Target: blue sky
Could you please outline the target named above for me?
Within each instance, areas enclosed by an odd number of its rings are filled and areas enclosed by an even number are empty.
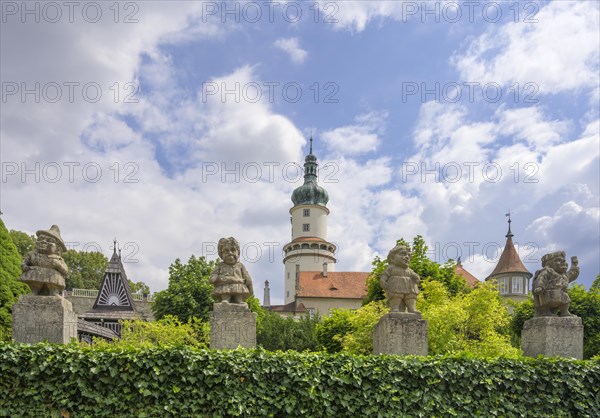
[[[386,254],[397,238],[423,234],[437,262],[461,255],[464,267],[483,280],[492,270],[505,239],[507,210],[512,212],[514,238],[522,258],[532,273],[540,267],[541,254],[561,249],[580,258],[580,282],[588,286],[600,271],[599,148],[599,10],[597,2],[427,2],[428,14],[419,1],[272,2],[273,20],[267,2],[121,2],[118,17],[110,3],[98,3],[103,15],[96,19],[95,4],[79,3],[70,22],[66,8],[60,18],[42,2],[27,2],[34,14],[23,14],[21,2],[2,2],[1,112],[2,212],[7,227],[31,232],[57,224],[72,248],[100,249],[109,256],[114,235],[122,245],[129,277],[148,282],[154,292],[167,287],[168,265],[177,257],[186,260],[192,254],[215,258],[214,245],[222,235],[238,237],[257,290],[270,280],[273,304],[283,301],[282,246],[290,239],[289,212],[291,191],[301,183],[296,164],[302,164],[311,132],[322,170],[320,181],[330,194],[329,238],[339,246],[337,271],[368,271],[374,255]],[[258,7],[263,15],[252,23]],[[223,6],[235,11],[224,16]],[[93,91],[103,93],[96,102]]]

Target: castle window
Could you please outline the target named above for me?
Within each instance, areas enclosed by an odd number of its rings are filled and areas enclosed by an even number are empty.
[[[310,319],[314,319],[315,313],[315,309],[313,308],[308,308],[307,311],[308,311],[308,315]]]
[[[523,285],[522,277],[518,276],[513,276],[512,279],[512,286],[511,293],[515,294],[519,294],[523,293],[523,288],[522,283]]]
[[[310,210],[308,207],[307,209],[303,209],[303,216],[306,217],[310,216]]]
[[[310,224],[303,224],[303,232],[307,232],[310,231]]]
[[[498,278],[498,289],[500,294],[504,294],[508,293],[508,282],[509,278],[507,277],[501,277],[503,278]]]

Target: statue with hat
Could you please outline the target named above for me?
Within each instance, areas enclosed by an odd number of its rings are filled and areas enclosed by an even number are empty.
[[[61,237],[59,227],[53,224],[49,230],[41,230],[37,231],[36,249],[28,253],[23,259],[22,268],[23,273],[20,277],[20,280],[26,283],[31,289],[33,295],[44,296],[58,296],[65,287],[65,278],[68,272],[68,268],[61,256],[67,249]]]
[[[533,279],[534,313],[534,317],[554,316],[559,312],[562,317],[575,316],[569,313],[570,299],[567,290],[569,283],[575,281],[579,274],[578,260],[576,256],[571,257],[571,268],[568,270],[568,264],[566,260],[566,255],[564,251],[559,251],[547,254],[542,257],[542,269],[536,271]]]

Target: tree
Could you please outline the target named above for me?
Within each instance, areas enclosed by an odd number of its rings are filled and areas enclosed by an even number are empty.
[[[0,341],[9,341],[12,337],[12,305],[18,301],[18,297],[29,292],[29,287],[24,283],[18,281],[21,271],[21,258],[18,251],[9,234],[2,220],[0,218]]]
[[[35,235],[29,235],[24,232],[16,230],[10,230],[9,234],[11,239],[15,245],[22,259],[28,252],[35,250],[36,240]]]
[[[357,354],[368,355],[373,353],[373,338],[372,338],[374,327],[383,315],[387,314],[389,310],[384,301],[376,301],[363,306],[356,311],[348,318],[351,326],[351,331],[344,335],[341,339],[343,350],[350,353]]]
[[[96,345],[105,346],[132,346],[143,347],[166,346],[191,346],[199,348],[208,348],[209,336],[209,324],[201,321],[195,318],[191,318],[187,323],[182,323],[178,318],[168,315],[157,321],[149,322],[141,320],[127,320],[121,321],[121,337],[111,342],[101,339],[94,339]]]
[[[428,322],[429,355],[468,353],[483,357],[495,357],[499,356],[516,357],[520,355],[520,350],[511,346],[508,325],[511,317],[498,292],[493,286],[485,284],[466,294],[462,293],[452,296],[444,284],[438,281],[429,279],[421,283],[423,289],[417,300],[417,307]],[[373,349],[372,334],[374,326],[388,310],[383,300],[369,303],[355,312],[339,310],[334,310],[331,317],[337,319],[333,320],[325,319],[320,327],[334,329],[331,324],[337,323],[341,332],[333,335],[330,339],[341,343],[342,350],[354,354],[371,354]],[[335,344],[328,344],[335,349]]]
[[[168,288],[155,294],[155,301],[152,308],[156,318],[160,319],[168,315],[173,315],[183,322],[187,322],[192,316],[207,322],[212,306],[213,300],[211,295],[213,287],[210,281],[210,275],[216,265],[216,260],[207,261],[204,256],[196,258],[193,254],[186,265],[181,263],[180,259],[176,259],[169,267],[169,283]]]
[[[109,262],[108,258],[103,254],[99,252],[89,252],[79,251],[71,249],[65,252],[62,256],[68,267],[69,271],[65,281],[67,291],[74,288],[91,289],[99,289],[100,285]]]
[[[318,321],[317,317],[310,319],[307,314],[298,320],[288,317],[284,318],[273,312],[267,311],[257,328],[257,343],[265,349],[271,351],[281,350],[310,351],[316,350],[317,346],[316,328]]]
[[[128,279],[128,283],[131,291],[132,293],[143,294],[150,294],[150,290],[149,286],[142,281],[134,282]]]
[[[323,349],[329,353],[336,353],[342,351],[343,348],[342,343],[344,336],[353,330],[353,327],[350,320],[354,312],[348,309],[333,309],[328,317],[323,318],[316,328],[317,341],[321,349]]]
[[[488,357],[504,356],[515,357],[520,355],[520,350],[511,346],[510,339],[509,324],[511,317],[498,292],[493,285],[484,284],[467,294],[459,294],[453,297],[441,283],[431,280],[423,282],[424,291],[419,295],[418,306],[422,313],[424,319],[428,319],[429,335],[429,355],[444,354],[469,353],[479,356]]]

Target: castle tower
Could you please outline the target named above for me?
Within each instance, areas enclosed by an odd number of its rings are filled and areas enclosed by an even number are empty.
[[[506,298],[518,301],[525,301],[529,292],[531,274],[526,268],[520,259],[512,241],[511,222],[510,213],[508,213],[508,231],[506,235],[507,240],[503,251],[494,270],[486,279],[486,281],[494,280],[497,283],[500,295]]]
[[[336,259],[334,255],[337,248],[333,243],[327,241],[327,217],[330,211],[326,206],[329,199],[327,191],[317,184],[317,175],[318,165],[316,156],[312,154],[312,137],[310,137],[310,153],[305,157],[304,170],[304,184],[294,190],[291,198],[294,205],[290,210],[292,228],[291,241],[283,247],[284,254],[285,276],[284,296],[285,304],[293,302],[297,293],[299,273],[306,271],[322,271],[324,262],[329,273],[335,271]]]

